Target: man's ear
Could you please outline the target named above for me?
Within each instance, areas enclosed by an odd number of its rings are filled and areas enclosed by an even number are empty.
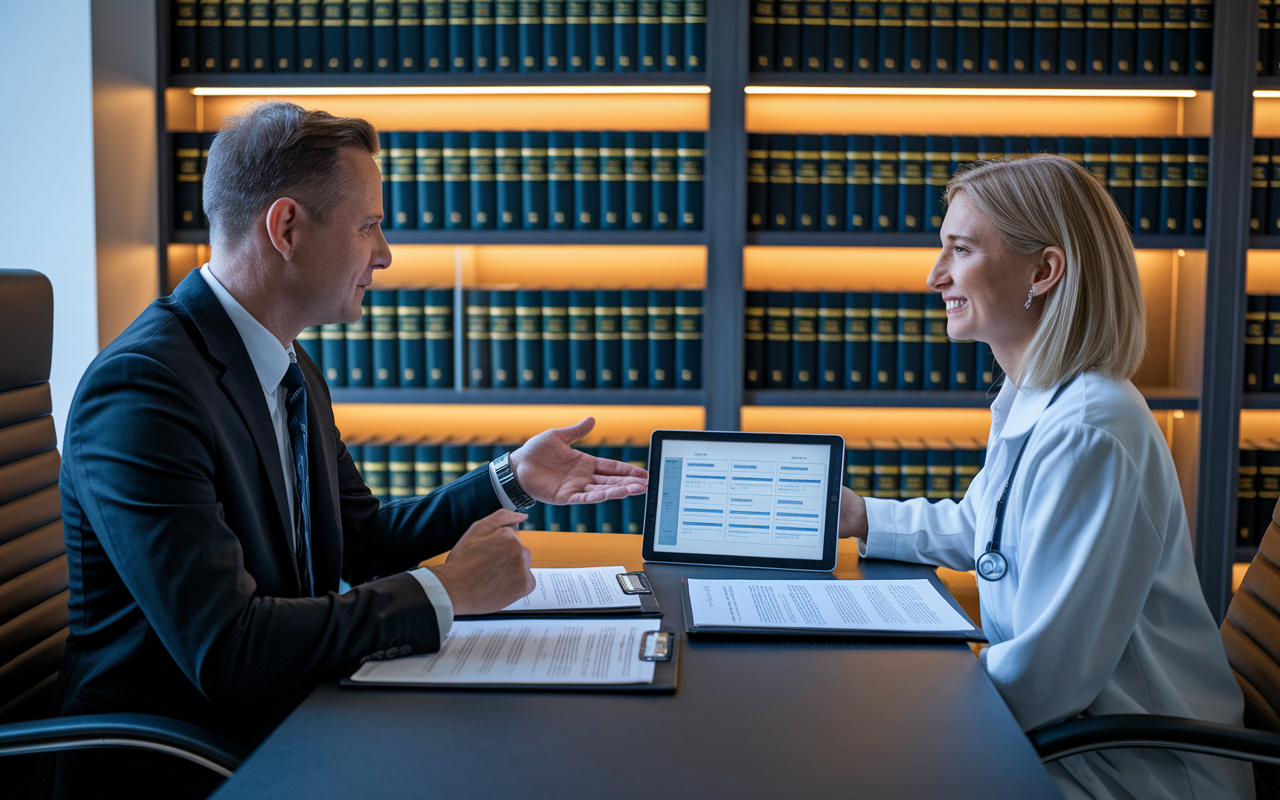
[[[285,261],[289,261],[296,246],[301,227],[303,212],[299,204],[291,198],[283,197],[275,201],[266,212],[265,220],[266,230],[273,247],[279,252]]]

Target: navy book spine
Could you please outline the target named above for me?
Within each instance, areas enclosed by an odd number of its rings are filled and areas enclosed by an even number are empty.
[[[899,497],[904,500],[927,496],[927,451],[922,443],[905,441],[900,443],[899,458],[900,482]]]
[[[493,0],[471,0],[472,69],[473,72],[495,72],[495,50],[494,11]]]
[[[1004,152],[1006,156],[1012,156],[1030,154],[1031,150],[1030,137],[1024,136],[1011,135],[1004,137]]]
[[[247,35],[247,13],[246,0],[223,0],[223,53],[227,71],[238,73],[248,72],[249,66]],[[332,71],[343,71],[345,62],[345,34],[343,30],[343,0],[327,0],[323,10],[327,14],[333,13],[332,8],[336,8],[337,17],[336,40],[331,45],[327,38],[325,44],[326,51],[324,56],[327,60],[332,52],[334,62],[331,67],[326,60],[326,69]],[[325,28],[325,37],[331,37],[330,28]]]
[[[1059,0],[1035,0],[1034,7],[1035,16],[1033,30],[1033,50],[1034,72],[1038,74],[1052,74],[1058,71],[1060,47],[1060,15]]]
[[[321,345],[323,360],[324,377],[327,385],[332,388],[345,387],[347,374],[345,336],[345,326],[341,323],[321,325]]]
[[[875,72],[879,63],[877,54],[878,4],[873,0],[855,0],[853,4],[853,29],[852,42],[853,52],[852,59],[854,72]],[[782,16],[779,12],[778,60],[781,64],[782,52]],[[785,4],[779,1],[779,6]]]
[[[362,307],[362,316],[355,322],[345,324],[344,337],[346,347],[347,387],[372,387],[372,343],[370,337],[371,299],[366,293]]]
[[[544,508],[545,526],[545,530],[554,532],[570,530],[569,521],[569,514],[570,506],[546,504]]]
[[[816,388],[821,389],[839,389],[843,388],[844,310],[845,301],[843,292],[820,292],[817,303]]]
[[[422,16],[423,54],[423,64],[425,72],[448,72],[450,63],[448,49],[449,43],[449,24],[447,0],[423,0]]]
[[[612,24],[613,36],[614,72],[637,72],[638,62],[638,32],[635,0],[613,0]]]
[[[1265,383],[1265,340],[1267,309],[1267,295],[1249,294],[1247,296],[1244,345],[1244,392],[1249,393],[1261,392]]]
[[[794,191],[794,220],[793,229],[801,231],[814,231],[819,229],[821,218],[820,203],[821,183],[821,158],[822,136],[813,134],[800,134],[795,136],[796,142],[795,157],[793,169]]]
[[[745,294],[744,307],[744,361],[745,389],[764,389],[766,372],[765,353],[765,339],[766,331],[765,314],[766,292],[747,290]]]
[[[1161,155],[1162,147],[1161,139],[1153,137],[1140,137],[1135,140],[1134,230],[1139,233],[1151,234],[1159,232]]]
[[[1058,137],[1058,144],[1057,153],[1062,156],[1084,167],[1084,153],[1085,141],[1084,137],[1064,136]]]
[[[542,34],[543,70],[549,72],[566,72],[567,52],[566,29],[567,21],[565,0],[543,0],[542,9]]]
[[[1188,73],[1196,75],[1206,75],[1210,74],[1212,64],[1213,22],[1214,11],[1213,0],[1191,0],[1188,12]]]
[[[1265,533],[1272,523],[1274,509],[1280,499],[1280,446],[1273,440],[1268,440],[1265,446],[1257,451],[1258,474],[1257,479],[1257,498],[1251,544],[1258,545]]]
[[[590,66],[589,5],[587,0],[565,0],[565,52],[566,72],[581,72],[588,71]]]
[[[804,0],[801,4],[801,71],[817,72],[826,71],[826,46],[827,0]]]
[[[389,167],[391,184],[390,227],[394,229],[414,229],[418,222],[416,176],[417,172],[416,153],[416,134],[412,132],[398,132],[390,132]]]
[[[312,73],[321,71],[322,67],[320,1],[316,0],[298,0],[297,10],[297,57],[298,71]]]
[[[661,0],[637,0],[636,5],[637,31],[637,43],[636,54],[638,72],[654,72],[661,71]]]
[[[372,385],[376,388],[393,388],[399,385],[399,362],[398,357],[396,311],[396,292],[392,290],[370,290],[368,294],[371,306],[370,326],[371,330],[372,370],[373,374]]]
[[[821,137],[820,188],[820,217],[821,229],[825,231],[842,231],[845,227],[846,194],[847,138],[842,135],[825,135]]]
[[[940,230],[945,213],[944,195],[946,186],[951,176],[950,164],[952,136],[925,136],[924,165],[925,175],[923,229],[932,232]]]
[[[1111,140],[1107,137],[1086,137],[1084,148],[1084,167],[1089,171],[1105,186],[1109,178],[1111,151]]]
[[[623,502],[620,498],[613,500],[607,500],[596,504],[596,529],[599,533],[612,534],[624,533],[623,520]],[[622,448],[615,446],[600,446],[595,450],[598,458],[612,460],[619,460],[622,456]]]
[[[684,0],[682,32],[683,36],[684,70],[692,72],[705,71],[705,50],[706,4],[705,0]]]
[[[973,391],[976,387],[976,344],[971,341],[949,340],[949,374],[947,387],[949,391]]]
[[[412,444],[398,443],[388,446],[388,453],[389,496],[393,501],[414,496],[414,448]]]
[[[771,389],[790,389],[791,363],[792,296],[790,292],[771,291],[766,294],[766,386]]]
[[[545,388],[564,388],[569,386],[570,371],[569,358],[569,306],[569,292],[561,290],[549,290],[541,292],[541,330],[543,374],[541,385]]]
[[[673,388],[675,384],[675,295],[673,290],[649,290],[647,304],[647,387],[653,389],[664,389]]]
[[[1205,221],[1207,207],[1209,141],[1208,137],[1194,137],[1188,139],[1187,174],[1187,201],[1185,233],[1202,235],[1205,231]]]
[[[201,142],[199,133],[180,132],[172,134],[172,143],[174,159],[174,210],[173,225],[176,230],[197,230],[204,227],[202,220],[202,189]]]
[[[892,439],[882,443],[877,441],[873,457],[873,486],[872,495],[877,498],[900,500],[900,457],[899,450]]]
[[[440,486],[440,446],[436,444],[416,444],[414,448],[414,487],[416,496],[425,496],[429,494]]]
[[[521,133],[513,131],[501,131],[496,134],[495,163],[497,228],[503,230],[517,230],[522,228],[523,221],[521,176],[522,172]]]
[[[345,0],[323,0],[321,11],[322,16],[321,45],[322,70],[326,72],[344,72],[346,68],[346,35]]]
[[[1031,0],[1010,0],[1008,7],[1008,49],[1006,59],[1006,72],[1014,74],[1027,74],[1034,71],[1033,60],[1033,7]]]
[[[273,72],[297,72],[297,34],[296,19],[297,5],[296,0],[273,0],[272,29],[272,42]]]
[[[588,290],[570,290],[567,295],[567,317],[568,387],[574,389],[594,388],[596,375],[595,364],[595,349],[594,316],[595,292]]]
[[[1132,74],[1136,72],[1137,56],[1137,4],[1132,0],[1112,0],[1111,17],[1111,74]]]
[[[788,0],[779,0],[776,6],[775,63],[775,70],[785,72],[799,71],[801,64],[801,3]],[[873,9],[876,3],[871,3]],[[874,36],[874,27],[871,34]]]
[[[879,232],[891,232],[896,230],[898,216],[899,136],[877,135],[874,139],[872,155],[872,230]]]
[[[372,50],[373,72],[383,73],[396,71],[396,55],[395,50],[397,33],[396,22],[396,0],[372,0]]]
[[[347,71],[356,73],[372,71],[371,0],[348,0],[346,7],[347,16],[346,21]],[[252,26],[251,29],[251,62],[257,63],[252,54]],[[251,27],[253,23],[251,15]]]
[[[750,71],[770,72],[775,70],[777,19],[776,0],[753,0],[751,5],[750,42],[751,47],[750,58]]]
[[[542,388],[544,375],[541,310],[542,306],[542,292],[538,290],[516,290],[514,294],[515,327],[516,385],[520,388]]]
[[[427,289],[424,294],[423,323],[426,357],[426,387],[431,388],[451,388],[455,385],[454,366],[454,294],[451,288]]]
[[[865,390],[870,388],[871,308],[871,294],[862,292],[845,292],[844,327],[843,388],[847,390]]]
[[[421,72],[423,68],[422,61],[423,37],[421,13],[422,7],[421,0],[396,0],[396,55],[395,70],[402,72]]]
[[[613,51],[613,0],[588,0],[589,30],[589,69],[594,72],[611,72],[614,66]]]
[[[301,331],[296,338],[297,342],[320,371],[324,374],[323,359],[323,353],[320,326],[312,326]]]
[[[519,1],[515,0],[495,0],[493,21],[494,35],[494,71],[507,73],[520,71],[521,62],[520,53]]]
[[[543,70],[542,3],[538,0],[518,0],[518,66],[520,72],[539,72]]]
[[[222,0],[200,0],[198,8],[199,16],[196,47],[198,72],[224,72],[222,48],[223,44],[222,27]]]
[[[827,5],[826,46],[826,72],[850,72],[852,65],[852,9],[853,3],[849,0],[829,0]]]
[[[941,294],[931,292],[924,295],[923,322],[923,348],[922,389],[929,391],[944,391],[948,388],[950,376],[950,342],[947,332],[947,317],[945,305]]]
[[[473,388],[488,388],[491,384],[490,309],[488,290],[479,290],[471,289],[466,291],[466,335],[467,375],[466,386]]]
[[[645,504],[645,494],[628,496],[621,501],[622,510],[623,532],[630,534],[642,534],[644,526]],[[628,445],[623,448],[621,460],[644,469],[648,469],[648,447],[643,445]]]
[[[846,220],[845,229],[851,231],[865,231],[871,229],[873,205],[873,183],[872,168],[873,138],[869,135],[857,134],[847,136],[846,193]]]
[[[398,386],[411,388],[424,387],[426,383],[426,353],[424,335],[424,290],[402,290],[395,291],[395,326],[398,370]]]
[[[650,168],[652,204],[651,213],[651,227],[656,230],[670,230],[676,228],[679,215],[677,199],[678,147],[677,133],[673,132],[653,132],[652,137],[651,162]]]
[[[467,230],[471,218],[470,197],[469,134],[465,132],[450,131],[443,134],[443,146],[442,150],[444,181],[443,193],[445,217],[444,228],[450,230]]]
[[[1187,140],[1180,137],[1165,137],[1162,142],[1160,191],[1160,208],[1158,232],[1166,234],[1182,234],[1185,227],[1186,195]]]
[[[271,51],[272,35],[271,25],[272,9],[270,0],[249,0],[247,5],[248,17],[246,40],[248,64],[249,71],[258,73],[271,72],[273,60]]]
[[[900,137],[898,157],[899,170],[898,175],[898,208],[897,231],[924,231],[925,207],[925,154],[926,138],[922,136],[905,135]]]
[[[1006,71],[1008,52],[1009,22],[1008,16],[1009,8],[1008,0],[985,0],[982,4],[982,56],[981,71],[988,73],[1002,73]]]
[[[1271,153],[1268,166],[1267,215],[1263,217],[1259,232],[1273,235],[1280,234],[1280,148],[1276,148],[1276,140],[1271,139]]]
[[[676,290],[675,295],[675,389],[696,389],[702,386],[702,334],[703,292],[699,290]]]
[[[1251,195],[1249,229],[1251,234],[1260,235],[1267,233],[1269,216],[1268,209],[1268,183],[1271,155],[1271,139],[1255,138],[1251,169]]]
[[[873,489],[873,451],[864,440],[860,442],[855,440],[846,442],[846,468],[845,485],[862,497],[871,496]]]
[[[379,151],[376,157],[376,162],[380,170],[382,197],[383,217],[380,223],[381,228],[386,229],[391,226],[391,210],[392,206],[391,199],[390,152],[390,137],[388,132],[379,132],[378,136],[379,144]]]
[[[515,292],[504,290],[494,290],[489,293],[490,304],[489,311],[489,327],[491,358],[491,383],[494,388],[508,388],[516,386],[517,375],[516,318]]]
[[[879,13],[877,31],[877,47],[878,59],[877,72],[903,72],[903,29],[904,3],[891,0],[881,0],[878,6]]]
[[[683,230],[703,230],[704,197],[705,131],[686,131],[677,134],[677,197],[678,229]]]
[[[943,441],[942,446],[929,443],[926,458],[926,496],[932,502],[951,498],[954,485],[954,453],[948,442]]]
[[[818,318],[818,294],[814,292],[794,292],[792,296],[791,365],[790,385],[792,389],[814,389],[817,384],[817,340]]]
[[[976,345],[976,389],[985,391],[994,386],[1002,374],[989,345],[979,341]]]
[[[648,292],[643,290],[622,290],[621,295],[621,363],[622,369],[621,384],[622,388],[629,389],[645,388],[648,384],[648,325],[647,320]]]
[[[549,228],[559,230],[573,229],[574,197],[574,179],[573,132],[548,132],[547,181]]]
[[[576,131],[574,135],[574,227],[578,229],[599,229],[600,193],[599,166],[600,157],[599,148],[599,133],[592,131]]]
[[[877,292],[872,294],[871,319],[870,388],[874,390],[893,390],[897,385],[898,293]]]
[[[596,376],[594,383],[596,388],[618,388],[621,384],[623,371],[622,364],[622,343],[621,292],[616,290],[597,290],[594,294],[594,331]]]
[[[196,0],[173,0],[172,9],[172,26],[170,43],[171,57],[171,72],[177,74],[198,72],[197,44],[199,37],[199,24],[200,10]]]
[[[625,228],[625,176],[626,168],[625,133],[618,131],[602,131],[599,135],[599,145],[600,161],[599,168],[600,196],[599,227],[608,230],[617,230]]]
[[[1085,11],[1085,72],[1092,75],[1109,74],[1111,61],[1110,55],[1111,35],[1111,0],[1087,0]]]
[[[1113,200],[1129,225],[1133,227],[1135,175],[1135,140],[1130,137],[1112,137],[1110,169],[1107,184],[1108,190]]]
[[[929,5],[930,18],[929,23],[929,72],[948,73],[956,71],[956,3],[951,0],[933,0]]]
[[[442,227],[444,217],[443,188],[443,137],[441,132],[416,132],[415,139],[415,184],[417,195],[417,206],[418,216],[416,225],[417,229],[438,229]]]
[[[368,443],[363,446],[363,459],[361,465],[361,474],[371,494],[383,505],[390,501],[387,445]]]
[[[899,292],[898,297],[897,320],[896,386],[898,390],[920,390],[923,384],[924,360],[923,344],[924,338],[924,296],[917,292]]]
[[[1079,74],[1084,72],[1085,52],[1085,0],[1061,0],[1060,5],[1059,72],[1067,74]]]
[[[1271,75],[1275,73],[1272,56],[1274,31],[1273,16],[1274,5],[1272,0],[1259,0],[1258,19],[1258,52],[1256,68],[1257,75]]]
[[[1267,392],[1280,392],[1280,295],[1267,295],[1267,305],[1265,355],[1265,379],[1262,391]]]
[[[466,474],[466,445],[454,444],[446,444],[440,446],[440,485],[445,486]]]
[[[1144,75],[1158,75],[1162,72],[1163,0],[1138,0],[1138,11],[1136,45],[1137,49],[1137,73]]]
[[[650,174],[651,146],[651,136],[650,132],[628,131],[625,135],[625,155],[626,169],[624,185],[625,193],[626,228],[646,230],[650,228],[650,215],[652,208],[652,198]]]
[[[472,72],[472,55],[471,4],[470,0],[448,0],[447,50],[449,55],[449,72]]]
[[[796,136],[792,134],[772,134],[769,138],[770,142],[769,159],[769,230],[792,230],[794,207],[794,165]]]
[[[952,499],[958,501],[962,499],[974,478],[980,470],[985,454],[983,450],[971,447],[957,446],[954,452],[954,468],[955,482],[953,490]]]
[[[930,72],[930,37],[929,4],[928,0],[909,0],[904,6],[903,51],[903,71],[911,73]]]
[[[1189,70],[1189,18],[1187,0],[1165,0],[1163,8],[1164,13],[1162,37],[1163,74],[1170,75],[1187,74]]]
[[[521,192],[524,229],[545,229],[547,225],[547,133],[542,131],[523,131],[521,135]]]

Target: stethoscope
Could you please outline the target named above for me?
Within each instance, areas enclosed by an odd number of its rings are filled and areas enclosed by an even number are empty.
[[[1014,463],[996,506],[993,534],[983,554],[976,559],[975,570],[978,576],[989,581],[998,581],[1008,573],[1008,563],[1000,549],[1005,511],[1009,491],[1024,451],[1031,437],[1029,431],[1015,458]],[[1054,403],[1066,388],[1074,381],[1074,377],[1059,386],[1046,408]]]

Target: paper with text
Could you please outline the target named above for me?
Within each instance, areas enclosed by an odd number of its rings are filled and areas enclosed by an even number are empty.
[[[654,662],[639,659],[641,638],[646,631],[658,631],[661,621],[654,619],[565,620],[561,621],[504,619],[500,620],[457,620],[438,653],[365,663],[351,678],[354,682],[435,685],[483,684],[562,685],[652,684],[654,677]]]
[[[605,567],[567,568],[559,569],[539,568],[531,569],[536,581],[535,589],[528,595],[503,609],[504,612],[524,612],[599,609],[641,609],[641,601],[639,595],[629,595],[623,592],[616,576],[629,570],[621,566]]]
[[[689,595],[694,623],[699,626],[721,626],[755,628],[784,628],[865,631],[921,632],[970,631],[974,628],[957,613],[928,580],[845,580],[825,581],[803,580],[710,580],[688,579]]]

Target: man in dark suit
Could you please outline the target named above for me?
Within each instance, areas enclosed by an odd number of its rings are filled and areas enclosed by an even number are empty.
[[[358,320],[363,292],[392,258],[378,223],[383,215],[376,132],[364,120],[343,119],[281,103],[265,103],[230,121],[210,150],[203,201],[211,223],[211,261],[150,307],[94,361],[78,388],[67,424],[61,482],[70,572],[70,631],[57,694],[60,713],[145,712],[187,720],[253,747],[319,682],[347,675],[365,660],[435,652],[455,615],[494,612],[533,590],[528,554],[514,530],[531,502],[594,502],[644,492],[644,470],[591,457],[570,448],[594,423],[544,432],[511,454],[424,497],[380,505],[363,482],[337,431],[325,381],[293,338],[307,326]],[[130,751],[82,751],[59,755],[55,789],[58,796],[200,797],[218,782],[178,759]],[[448,549],[451,556],[438,567],[414,569],[420,561]],[[353,587],[339,594],[340,577]]]

